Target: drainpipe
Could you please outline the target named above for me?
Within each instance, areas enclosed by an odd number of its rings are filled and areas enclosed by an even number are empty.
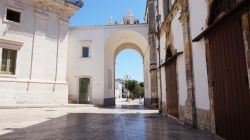
[[[34,50],[35,35],[36,29],[36,25],[37,19],[36,21],[37,16],[36,18],[36,13],[34,13],[34,21],[33,34],[32,43],[31,56],[30,67],[29,80],[27,84],[26,92],[27,91],[29,91],[30,83],[30,81],[32,77],[33,64]]]
[[[55,83],[57,80],[58,67],[58,63],[59,49],[60,34],[60,25],[61,27],[60,22],[59,20],[61,19],[58,19],[58,29],[57,38],[57,42],[56,57],[56,65],[55,74],[53,88],[53,92],[55,92],[55,84],[57,83]]]
[[[160,49],[161,51],[160,47],[161,49],[160,40],[160,31],[161,33],[160,27],[161,15],[158,13],[160,13],[159,10],[159,0],[157,0],[157,4],[156,8],[157,10],[157,14],[156,18],[157,16],[156,22],[157,20],[157,31],[158,47],[157,49],[158,53],[158,62],[159,66],[158,68],[159,76],[160,82],[159,80],[160,88],[159,90],[160,94],[160,100],[159,109],[159,113],[162,113],[162,82],[161,69],[160,64],[161,66],[161,56]]]

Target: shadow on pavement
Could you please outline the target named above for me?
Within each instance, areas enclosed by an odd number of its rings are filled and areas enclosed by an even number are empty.
[[[205,133],[199,130],[191,129],[180,124],[176,120],[162,116],[158,114],[115,114],[81,113],[72,113],[61,117],[53,118],[44,122],[24,128],[15,129],[7,128],[8,130],[12,130],[13,132],[6,134],[0,136],[1,140],[15,139],[36,140],[48,139],[57,140],[112,140],[177,140],[212,140],[216,139],[215,137]]]

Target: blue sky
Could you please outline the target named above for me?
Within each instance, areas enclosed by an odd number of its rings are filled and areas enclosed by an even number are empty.
[[[75,26],[100,25],[104,25],[108,23],[110,15],[111,16],[112,16],[114,21],[120,21],[124,15],[125,16],[127,13],[128,9],[131,9],[136,17],[139,18],[141,23],[145,22],[144,21],[144,16],[146,4],[146,0],[84,0],[84,6],[71,18],[70,22],[71,26]]]
[[[146,0],[84,0],[84,6],[71,18],[70,23],[71,26],[82,26],[101,25],[105,25],[109,22],[109,17],[112,16],[113,17],[113,21],[117,21],[119,22],[122,18],[122,17],[126,15],[128,11],[128,9],[131,9],[136,17],[139,18],[141,23],[144,23],[144,15],[146,4]],[[142,57],[136,51],[130,50],[125,50],[121,52],[120,52],[116,59],[116,78],[123,78],[124,75],[127,74],[133,79],[140,81],[143,81],[143,70]]]
[[[131,49],[127,49],[122,51],[118,54],[118,55],[116,59],[116,65],[115,63],[116,71],[116,78],[122,78],[125,76],[123,75],[127,75],[132,79],[133,79],[137,80],[141,82],[143,81],[143,61],[141,55],[136,51]]]

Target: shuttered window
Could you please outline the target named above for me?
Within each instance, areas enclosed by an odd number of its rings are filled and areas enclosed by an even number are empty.
[[[0,73],[3,74],[15,74],[16,64],[16,60],[17,52],[16,50],[12,50],[3,48],[2,52],[1,63],[1,69]]]

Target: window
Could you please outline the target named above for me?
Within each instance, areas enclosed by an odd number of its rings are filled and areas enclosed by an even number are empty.
[[[89,47],[82,47],[82,57],[85,58],[89,57]]]
[[[7,20],[15,22],[20,23],[21,19],[20,21],[21,16],[21,12],[16,11],[9,9],[7,9],[6,18]]]
[[[163,6],[164,14],[164,18],[169,14],[170,10],[170,2],[171,4],[170,0],[163,0]]]
[[[169,46],[166,51],[166,55],[165,59],[166,61],[170,58],[172,57],[172,52]]]
[[[16,50],[12,50],[3,48],[2,51],[2,55],[1,60],[2,58],[1,65],[1,69],[0,73],[3,74],[15,74],[16,64],[16,60],[17,52]]]
[[[92,42],[91,40],[84,40],[80,42],[80,43],[82,47],[81,48],[82,50],[78,52],[82,53],[80,55],[81,58],[89,58],[91,54],[91,48],[92,44],[91,46]]]

